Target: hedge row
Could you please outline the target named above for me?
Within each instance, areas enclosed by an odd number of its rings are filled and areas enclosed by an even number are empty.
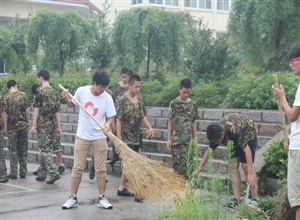
[[[200,108],[229,108],[252,109],[277,109],[277,103],[273,96],[271,89],[272,81],[272,73],[267,73],[260,76],[254,76],[241,74],[231,79],[227,79],[219,82],[193,82],[191,98],[195,100]],[[180,79],[187,77],[185,76],[164,75],[163,80],[155,79],[146,80],[142,82],[141,94],[146,106],[156,106],[167,107],[171,101],[179,95],[178,88]],[[58,84],[64,85],[73,95],[79,86],[91,84],[92,76],[80,74],[81,75],[74,75],[54,76],[50,78],[50,84],[59,92]],[[1,94],[7,93],[6,86],[7,80],[14,79],[18,82],[19,90],[27,93],[32,100],[31,86],[37,82],[36,76],[11,76],[9,77],[0,77],[0,90]],[[289,73],[277,73],[279,81],[284,87],[290,106],[293,102],[295,93],[299,83],[298,78]],[[113,91],[113,85],[120,80],[119,76],[112,76],[109,88]],[[63,98],[60,102],[64,103]]]

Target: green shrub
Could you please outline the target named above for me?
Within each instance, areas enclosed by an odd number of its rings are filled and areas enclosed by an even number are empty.
[[[265,74],[258,76],[254,76],[242,74],[236,77],[231,83],[229,87],[229,91],[225,100],[224,103],[227,108],[255,109],[277,109],[277,102],[273,95],[271,88],[273,83],[272,76],[273,73],[269,72]],[[284,86],[288,102],[292,105],[294,98],[295,93],[300,81],[291,74],[283,73],[277,73],[279,83]]]
[[[287,161],[288,159],[287,152],[284,148],[284,139],[278,139],[273,142],[273,143],[269,145],[263,154],[263,157],[265,161],[267,170],[268,171],[277,176],[279,181],[283,181],[283,180],[287,179]]]

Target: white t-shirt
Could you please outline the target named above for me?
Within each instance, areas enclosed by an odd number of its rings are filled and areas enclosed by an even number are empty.
[[[91,86],[86,86],[82,87],[79,87],[76,92],[74,96],[103,126],[106,122],[106,118],[112,117],[116,115],[116,111],[114,105],[112,97],[108,93],[104,91],[100,96],[94,96],[91,92]],[[94,121],[84,110],[80,108],[79,113],[79,118],[77,131],[76,135],[85,140],[96,140],[102,138],[106,138],[106,137],[101,128]],[[75,105],[77,104],[73,102]]]
[[[294,122],[292,122],[291,127],[290,142],[289,149],[292,150],[300,150],[300,116],[298,116],[298,119]],[[300,107],[300,85],[299,85],[295,96],[295,100],[293,104],[293,106],[297,106]]]

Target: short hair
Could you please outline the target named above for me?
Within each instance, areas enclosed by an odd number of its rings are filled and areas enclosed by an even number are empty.
[[[224,129],[223,128],[220,124],[214,123],[212,124],[211,124],[207,127],[206,131],[207,139],[210,141],[215,140],[221,137],[221,133]]]
[[[180,82],[180,86],[179,84],[180,89],[184,87],[185,88],[191,88],[192,87],[192,83],[188,78],[184,78],[186,79],[182,79]]]
[[[37,93],[37,88],[39,88],[39,85],[38,84],[34,84],[33,86],[32,84],[31,90],[34,95],[38,94]]]
[[[40,70],[37,74],[37,76],[38,78],[43,77],[43,78],[45,81],[49,81],[50,77],[50,73],[47,71],[49,70],[44,69]]]
[[[7,89],[11,89],[10,88],[15,86],[16,84],[17,86],[17,82],[14,80],[9,80],[7,83]]]
[[[95,81],[96,85],[108,86],[110,82],[110,78],[108,74],[104,71],[96,71],[93,76],[93,84]]]
[[[127,69],[129,68],[123,67],[121,70],[120,74],[122,75],[123,74],[127,74],[128,76],[132,75],[130,73],[131,70]]]
[[[139,76],[135,74],[134,74],[130,76],[128,82],[129,85],[132,85],[136,82],[140,82],[141,80]]]
[[[300,43],[299,43],[295,45],[289,50],[288,55],[288,57],[291,61],[293,58],[300,57]]]

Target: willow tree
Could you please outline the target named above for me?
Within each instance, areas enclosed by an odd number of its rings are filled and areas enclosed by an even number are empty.
[[[75,59],[79,57],[85,44],[85,37],[87,32],[87,28],[86,21],[79,15],[74,11],[69,11],[60,13],[53,11],[49,11],[44,9],[37,12],[34,16],[29,18],[29,30],[27,36],[27,41],[29,48],[32,53],[36,53],[40,47],[44,52],[45,56],[51,63],[52,69],[59,71],[60,75],[64,75],[64,69],[65,65],[68,60]]]
[[[179,63],[180,51],[184,42],[184,38],[185,34],[183,30],[185,25],[184,20],[184,14],[167,11],[162,8],[134,8],[120,13],[116,20],[112,36],[114,53],[117,56],[119,64],[137,70],[141,64],[143,60],[147,59],[147,65],[146,78],[149,78],[150,65],[150,61],[152,61],[161,68],[166,64],[170,65],[173,70],[176,70]]]
[[[12,37],[12,34],[10,30],[8,30],[5,26],[1,26],[0,24],[0,62],[5,62],[5,64],[6,68],[10,71],[12,70],[16,59],[15,54],[10,44],[10,41]]]
[[[257,66],[266,70],[275,70],[275,71],[286,68],[288,64],[286,57],[286,53],[291,46],[299,42],[300,36],[299,22],[300,18],[300,2],[292,0],[287,1],[277,0],[235,0],[233,3],[229,19],[229,24],[228,28],[231,36],[235,41],[238,46],[240,55],[242,55],[242,60],[248,64],[248,66]]]

